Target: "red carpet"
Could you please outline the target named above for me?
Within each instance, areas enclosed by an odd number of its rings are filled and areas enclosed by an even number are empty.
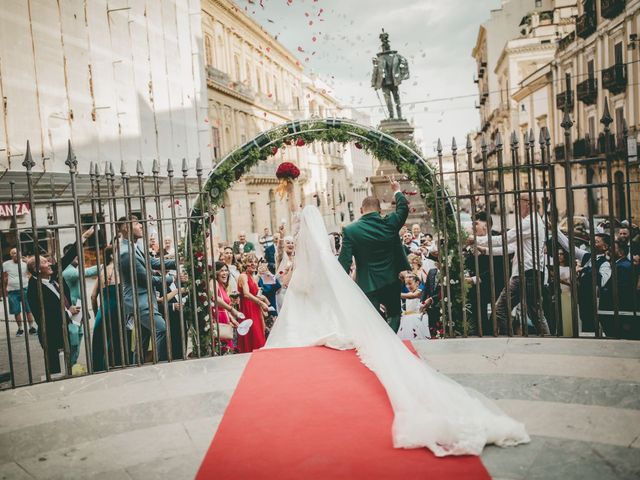
[[[323,347],[258,350],[252,354],[198,473],[197,479],[375,479],[379,478],[426,479],[486,479],[490,478],[480,459],[472,456],[438,458],[426,449],[393,449],[391,436],[392,410],[385,392],[375,375],[361,363],[354,351],[338,351]]]

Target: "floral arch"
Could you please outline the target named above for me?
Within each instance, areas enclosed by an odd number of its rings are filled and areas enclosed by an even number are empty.
[[[377,159],[389,161],[417,187],[421,197],[431,211],[435,213],[436,221],[434,227],[446,242],[444,278],[458,279],[462,268],[454,253],[458,247],[459,236],[463,235],[456,220],[456,208],[445,187],[438,179],[438,172],[422,158],[417,146],[409,142],[403,142],[381,131],[342,118],[328,118],[293,121],[273,128],[262,133],[227,155],[211,170],[191,213],[192,218],[202,219],[191,224],[191,252],[204,251],[202,225],[209,215],[215,215],[216,209],[223,205],[224,195],[228,188],[254,166],[274,155],[282,148],[303,146],[317,141],[321,142],[346,144],[352,142],[359,148],[366,151]],[[462,312],[464,302],[461,283],[456,280],[449,280],[443,304],[453,312]],[[459,332],[468,331],[462,320],[449,315],[453,320]],[[204,270],[196,267],[195,277],[198,284],[198,276]],[[202,261],[196,261],[197,266],[202,267]],[[452,298],[448,303],[445,298]]]

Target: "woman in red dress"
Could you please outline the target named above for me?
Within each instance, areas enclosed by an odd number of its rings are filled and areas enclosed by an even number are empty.
[[[229,271],[227,265],[223,262],[215,262],[216,274],[216,279],[215,281],[217,290],[218,322],[221,324],[231,324],[234,328],[238,326],[238,317],[241,313],[232,306],[231,300],[227,292],[227,288],[229,276]],[[233,339],[221,339],[223,354],[233,352]],[[213,284],[215,280],[211,279],[210,291],[214,288]],[[214,306],[212,305],[211,310],[213,316],[214,314]]]
[[[246,353],[262,347],[266,342],[265,333],[264,312],[268,311],[268,300],[259,293],[259,289],[253,278],[258,262],[255,254],[249,252],[244,259],[245,271],[239,276],[238,283],[238,289],[240,293],[240,311],[244,314],[247,319],[252,319],[253,323],[246,335],[238,337],[238,348],[241,353]]]

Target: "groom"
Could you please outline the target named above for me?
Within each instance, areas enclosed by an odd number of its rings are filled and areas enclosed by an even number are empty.
[[[366,295],[377,310],[380,311],[380,304],[384,305],[388,323],[395,332],[399,330],[401,313],[401,283],[398,273],[411,269],[402,247],[399,232],[408,217],[409,209],[407,200],[401,192],[399,183],[392,177],[390,181],[396,204],[396,211],[384,217],[380,213],[380,201],[375,197],[368,197],[363,200],[361,210],[362,216],[358,221],[347,226],[343,231],[343,243],[338,260],[344,269],[349,273],[353,256],[356,264],[356,280],[358,285]]]

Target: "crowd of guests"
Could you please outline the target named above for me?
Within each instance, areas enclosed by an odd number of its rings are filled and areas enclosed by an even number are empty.
[[[182,315],[189,300],[188,277],[182,266],[177,264],[172,238],[163,239],[162,246],[154,234],[144,246],[142,223],[134,216],[120,218],[116,225],[118,238],[102,252],[101,268],[91,267],[79,272],[77,243],[67,244],[59,261],[50,256],[21,258],[14,248],[3,265],[3,292],[18,328],[16,335],[38,335],[52,375],[64,369],[60,352],[66,350],[71,367],[78,362],[82,344],[84,319],[82,278],[96,277],[89,299],[93,317],[91,360],[94,371],[148,360],[186,357],[189,353],[188,332],[192,322]],[[573,254],[577,265],[569,265],[569,240],[561,230],[557,229],[559,278],[554,277],[551,231],[528,196],[519,197],[519,225],[504,232],[489,229],[489,217],[480,211],[467,231],[468,244],[463,248],[468,320],[485,335],[522,334],[524,327],[543,335],[561,330],[571,333],[571,278],[575,279],[581,332],[593,332],[599,324],[607,336],[614,335],[614,276],[617,283],[617,308],[624,338],[638,338],[638,326],[633,312],[640,310],[637,300],[640,292],[640,235],[637,228],[621,222],[613,240],[606,229],[596,225],[594,248],[578,243]],[[221,337],[221,353],[250,352],[263,346],[283,303],[293,271],[295,240],[283,224],[273,233],[266,227],[254,246],[243,232],[230,244],[218,244],[216,252],[210,252],[210,267],[216,266],[208,290],[212,300],[207,307],[221,325],[230,326]],[[398,232],[411,269],[402,273],[402,313],[398,335],[403,339],[423,339],[443,336],[443,273],[440,268],[441,243],[417,224],[405,226]],[[340,253],[341,234],[333,232],[328,239],[336,256]],[[561,292],[559,319],[554,314],[556,284]],[[241,333],[235,329],[250,319],[251,327]],[[92,227],[82,234],[82,243],[94,233]]]
[[[636,299],[640,290],[640,231],[623,220],[615,229],[615,237],[611,238],[609,224],[593,225],[594,241],[592,249],[588,240],[582,241],[575,236],[575,265],[570,265],[569,239],[557,225],[546,225],[533,196],[523,194],[518,198],[520,216],[513,227],[504,232],[488,230],[488,218],[483,211],[477,215],[473,226],[468,229],[468,246],[465,252],[465,273],[470,288],[468,300],[473,322],[479,322],[484,334],[507,334],[510,328],[514,335],[522,334],[523,328],[539,334],[561,332],[565,335],[571,335],[573,314],[571,305],[572,277],[576,283],[579,329],[581,333],[594,332],[598,324],[606,336],[620,336],[624,338],[640,338],[640,326],[636,318],[640,311],[640,303]],[[552,229],[556,229],[558,251],[553,255]],[[617,308],[621,331],[616,331],[615,312]],[[491,317],[492,303],[495,310],[497,331]],[[558,269],[553,266],[554,256],[558,258]],[[559,306],[559,317],[556,313],[555,303]],[[561,297],[556,298],[558,289]],[[489,256],[489,242],[492,250]],[[554,273],[557,269],[558,279]]]

